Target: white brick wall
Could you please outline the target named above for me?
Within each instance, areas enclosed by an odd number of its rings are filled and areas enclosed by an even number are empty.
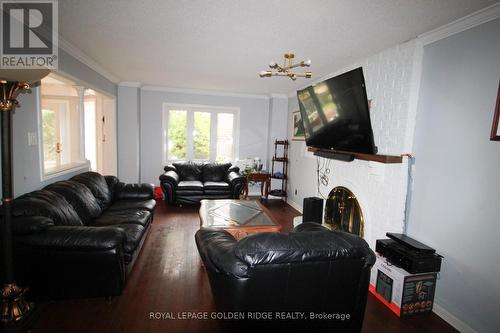
[[[419,44],[414,40],[386,50],[329,75],[331,77],[361,66],[363,67],[367,90],[368,98],[372,100],[371,117],[375,143],[379,152],[394,155],[411,152],[413,140],[408,140],[407,135],[413,136],[413,129],[415,125],[414,104],[411,97],[414,89],[418,89],[419,67],[414,65],[420,63]],[[403,164],[385,164],[356,160],[349,163],[331,160],[330,165],[330,183],[326,186],[320,185],[320,193],[326,197],[334,186],[344,186],[350,189],[357,197],[364,215],[365,223],[365,239],[374,248],[376,239],[385,237],[386,231],[403,232],[408,169],[406,158]],[[292,203],[301,206],[304,197],[317,195],[315,186],[310,185],[311,180],[315,185],[316,165],[315,160],[304,157],[305,143],[294,141],[290,150],[290,199]],[[290,112],[298,108],[296,98],[292,97],[291,101]],[[296,196],[295,189],[299,192]]]

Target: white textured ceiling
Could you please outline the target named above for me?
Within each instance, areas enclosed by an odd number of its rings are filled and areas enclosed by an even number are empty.
[[[312,58],[313,79],[323,76],[355,61],[402,42],[494,3],[498,0],[280,0],[218,0],[190,0],[59,0],[59,31],[63,38],[73,44],[122,81],[137,81],[143,84],[182,88],[265,94],[274,93],[287,93],[305,84],[303,78],[294,82],[287,78],[258,78],[258,72],[266,68],[271,58],[280,61],[284,52],[293,51],[297,59]]]

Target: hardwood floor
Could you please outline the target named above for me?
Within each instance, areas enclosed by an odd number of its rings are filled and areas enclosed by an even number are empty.
[[[41,312],[40,319],[31,332],[63,332],[185,332],[216,332],[220,329],[217,320],[150,319],[151,313],[210,312],[215,310],[207,277],[201,264],[194,240],[194,234],[199,229],[198,207],[167,207],[162,201],[157,208],[151,232],[130,276],[124,294],[109,301],[105,299],[97,299],[51,302],[39,305]],[[398,318],[369,293],[363,332],[435,332],[443,333],[456,331],[435,314],[405,319]],[[292,229],[292,219],[300,214],[289,206],[277,200],[270,200],[268,204],[269,209],[286,231]]]

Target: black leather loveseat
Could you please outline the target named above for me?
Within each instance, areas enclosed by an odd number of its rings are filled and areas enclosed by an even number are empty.
[[[37,298],[66,298],[111,296],[120,295],[125,285],[126,277],[139,253],[150,227],[156,203],[153,197],[153,184],[124,184],[113,176],[103,176],[94,172],[85,172],[65,181],[60,181],[49,185],[42,189],[25,194],[13,200],[14,259],[16,278],[19,284],[28,286]]]
[[[237,241],[227,232],[219,228],[202,228],[195,235],[196,244],[208,275],[217,311],[228,313],[263,314],[271,314],[270,320],[243,320],[239,319],[225,324],[231,324],[229,331],[254,331],[262,325],[268,332],[271,325],[276,325],[277,331],[310,332],[360,332],[362,327],[370,274],[370,270],[375,261],[375,255],[362,238],[345,232],[331,231],[315,223],[303,223],[289,233],[257,233]],[[312,313],[321,317],[311,317]]]
[[[203,199],[238,199],[243,187],[244,181],[244,177],[240,175],[239,168],[228,163],[221,164],[217,163],[201,163],[185,162],[183,163],[174,163],[164,167],[164,172],[159,178],[161,187],[163,191],[166,201],[170,204],[196,203]]]

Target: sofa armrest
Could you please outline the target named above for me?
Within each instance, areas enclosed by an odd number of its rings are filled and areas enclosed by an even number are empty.
[[[235,171],[232,171],[227,174],[226,181],[230,184],[231,198],[234,199],[239,199],[239,198],[244,186],[245,178],[240,173]]]
[[[165,172],[172,171],[176,172],[176,173],[178,172],[176,168],[173,164],[169,164],[165,166],[164,169]]]
[[[13,218],[12,222],[13,234],[17,236],[17,235],[21,235],[34,234],[45,231],[48,228],[54,226],[53,220],[47,217],[41,216],[21,216]]]
[[[113,227],[97,227],[75,226],[53,226],[41,232],[24,235],[25,236],[16,237],[15,242],[19,245],[27,246],[33,248],[40,248],[65,251],[87,252],[96,251],[105,251],[113,249],[122,249],[125,235],[121,229]]]
[[[234,187],[234,185],[238,183],[242,183],[244,181],[244,177],[240,174],[238,172],[232,171],[233,172],[229,172],[226,178],[227,182],[230,183],[231,186]]]
[[[167,182],[173,185],[174,188],[177,187],[180,178],[178,173],[175,171],[171,170],[163,173],[159,178],[160,182]]]
[[[114,197],[116,200],[137,199],[154,199],[154,185],[145,183],[139,184],[131,184],[119,183],[115,188],[115,192]]]
[[[196,232],[195,239],[198,250],[204,264],[215,272],[240,277],[247,277],[248,266],[242,261],[235,256],[233,249],[237,241],[231,234],[224,230],[219,228],[202,228]]]

